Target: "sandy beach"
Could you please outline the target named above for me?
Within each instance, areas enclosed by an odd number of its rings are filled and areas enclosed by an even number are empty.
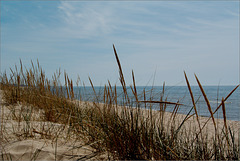
[[[89,144],[87,142],[88,138],[83,135],[80,137],[73,132],[75,131],[69,131],[67,125],[43,121],[43,111],[32,107],[23,106],[20,102],[16,105],[10,105],[4,102],[1,94],[1,152],[3,160],[95,160],[108,159],[112,158],[106,154],[108,153],[100,153]],[[183,127],[194,133],[199,131],[195,116],[194,116],[187,120]],[[227,120],[227,125],[230,126],[237,137],[235,138],[238,139],[240,125],[238,121],[233,121]],[[211,138],[215,133],[214,126],[212,120],[209,120],[208,125],[202,130]],[[164,124],[166,128],[171,125],[171,118],[173,117],[172,113],[166,112],[164,114]],[[186,115],[181,114],[177,114],[174,124],[179,125]],[[31,109],[31,119],[27,121],[25,120],[18,120],[20,112],[23,116],[28,117],[29,111]],[[224,125],[224,121],[220,119],[216,119],[217,125],[219,129],[222,129]],[[201,127],[206,122],[208,118],[204,117],[199,117]],[[150,110],[141,110],[142,117],[147,117]],[[158,117],[160,111],[153,111],[154,117]],[[120,113],[123,108],[118,108]],[[103,106],[103,104],[99,104],[98,106]],[[89,103],[90,107],[93,103]]]

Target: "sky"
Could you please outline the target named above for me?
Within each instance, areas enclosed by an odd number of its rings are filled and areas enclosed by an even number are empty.
[[[185,85],[184,70],[187,74],[191,85],[196,85],[197,83],[194,77],[194,72],[196,74],[203,85],[237,85],[239,82],[239,64],[240,60],[239,51],[239,1],[147,1],[34,1],[1,1],[1,72],[7,71],[21,60],[26,67],[30,66],[31,60],[36,63],[38,59],[49,78],[60,68],[62,72],[66,71],[70,77],[76,82],[78,76],[87,85],[89,85],[88,77],[91,77],[93,84],[97,86],[102,86],[108,83],[108,79],[113,84],[120,85],[119,81],[118,68],[115,58],[112,45],[115,45],[123,70],[127,85],[132,84],[132,69],[135,75],[136,85],[141,86],[162,85],[164,81],[168,86]]]

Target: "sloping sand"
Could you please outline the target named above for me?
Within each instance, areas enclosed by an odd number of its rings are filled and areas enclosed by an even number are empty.
[[[38,140],[32,139],[29,139],[25,140],[12,142],[4,147],[4,154],[3,156],[4,160],[74,160],[78,159],[79,160],[84,159],[82,160],[90,159],[94,159],[94,157],[98,154],[94,152],[94,149],[88,146],[84,146],[75,150],[72,149],[73,147],[66,145],[53,145],[50,140],[44,140],[42,139]],[[62,141],[57,142],[58,143]]]
[[[6,104],[2,98],[0,98],[1,102],[1,136],[0,140],[1,144],[0,146],[1,150],[1,160],[95,160],[108,159],[108,155],[99,153],[96,149],[92,148],[91,145],[86,145],[87,138],[83,136],[75,135],[64,125],[59,124],[50,122],[43,121],[42,115],[42,111],[29,107],[23,107],[21,104],[14,106]],[[29,109],[32,109],[31,114],[32,116],[30,121],[18,120],[18,115],[21,109],[22,111],[22,115],[29,114]]]

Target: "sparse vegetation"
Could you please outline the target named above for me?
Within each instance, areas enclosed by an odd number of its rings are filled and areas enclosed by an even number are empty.
[[[93,102],[77,101],[73,82],[64,72],[65,84],[60,84],[61,70],[57,71],[53,76],[51,80],[46,77],[44,72],[39,63],[35,66],[33,62],[31,69],[24,69],[22,62],[20,60],[20,68],[10,69],[11,75],[1,74],[1,88],[3,95],[6,104],[11,105],[11,118],[17,120],[19,125],[15,132],[19,139],[26,139],[37,134],[44,138],[50,139],[57,144],[57,141],[63,131],[67,131],[66,139],[74,138],[84,140],[84,144],[89,145],[97,151],[93,154],[107,152],[109,158],[121,160],[166,160],[225,160],[240,160],[238,137],[227,123],[224,103],[238,87],[237,85],[227,97],[222,99],[222,102],[215,111],[213,111],[202,86],[196,75],[195,76],[199,87],[205,100],[211,116],[207,121],[201,123],[195,104],[195,99],[192,94],[191,87],[186,74],[184,73],[191,98],[193,106],[194,114],[178,115],[178,110],[182,105],[178,102],[168,102],[164,95],[164,85],[159,101],[146,98],[146,94],[145,90],[141,93],[144,99],[140,100],[138,91],[136,89],[134,74],[132,71],[133,84],[130,88],[134,97],[130,98],[118,56],[115,47],[113,47],[119,69],[120,81],[122,86],[123,96],[123,102],[119,102],[116,85],[112,86],[110,82],[104,87],[104,91],[102,95],[98,95],[90,78],[89,79],[97,100]],[[224,126],[217,126],[214,114],[220,107],[223,111],[224,117]],[[7,138],[4,136],[6,132],[2,118],[1,131],[2,141],[7,143]],[[212,124],[214,128],[214,135],[209,134],[206,129],[206,124]],[[175,106],[171,114],[165,111],[169,103]],[[41,120],[42,124],[39,128],[34,127],[33,120]],[[159,104],[159,111],[152,110],[152,104]],[[34,116],[33,111],[39,111],[43,117]],[[32,158],[37,159],[38,151],[33,153]],[[44,121],[53,123],[54,124],[46,126]],[[20,108],[15,108],[14,104],[21,104]],[[77,81],[77,87],[82,82]],[[60,126],[52,126],[57,123]],[[4,159],[10,160],[10,158],[5,158]],[[57,128],[57,132],[53,130]]]

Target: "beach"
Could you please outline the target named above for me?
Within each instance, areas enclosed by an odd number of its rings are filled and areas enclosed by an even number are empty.
[[[103,160],[111,158],[107,153],[99,152],[98,150],[93,148],[86,140],[88,140],[87,136],[80,137],[73,132],[75,131],[69,131],[67,125],[44,121],[43,116],[43,111],[29,106],[25,106],[20,103],[13,105],[7,104],[2,98],[2,93],[1,96],[1,152],[4,160]],[[176,116],[169,112],[164,112],[164,119],[163,123],[166,128],[170,127],[173,122],[171,122],[175,116],[174,123],[177,127],[187,115],[181,114],[176,114]],[[193,116],[184,123],[184,128],[186,128],[190,135],[199,131],[198,125],[196,121],[196,116]],[[215,129],[212,120],[209,121],[204,129],[202,129],[203,133],[208,135],[208,138],[214,137],[215,133]],[[236,136],[237,141],[238,139],[240,125],[238,121],[233,121],[227,120],[227,125],[232,129]],[[17,119],[20,112],[27,117],[31,109],[31,120],[19,120]],[[140,116],[146,119],[149,115],[150,110],[141,109]],[[223,129],[224,123],[223,119],[215,119],[218,129]],[[131,109],[119,106],[118,111],[119,115],[123,110],[132,110],[136,112],[140,110],[135,108]],[[202,127],[207,120],[208,117],[199,117],[199,120]],[[153,111],[152,117],[159,117],[160,113],[159,111]],[[101,109],[103,110],[104,104],[100,103],[96,105]],[[93,106],[93,103],[89,102],[88,101],[87,106]],[[86,104],[86,102],[77,103],[80,105]]]

